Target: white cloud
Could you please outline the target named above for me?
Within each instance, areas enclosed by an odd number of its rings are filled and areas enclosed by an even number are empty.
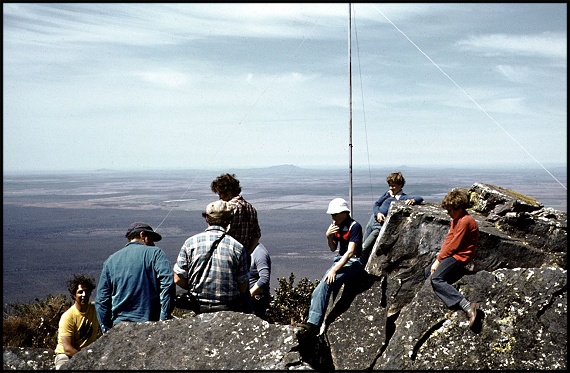
[[[518,67],[506,65],[498,65],[496,68],[499,72],[502,75],[508,80],[512,82],[518,83],[522,83],[527,81],[530,74],[531,74],[531,69],[524,67]]]
[[[469,37],[468,39],[458,42],[458,45],[464,50],[493,54],[509,54],[529,56],[535,56],[567,60],[567,39],[566,34],[556,33],[543,33],[536,35],[515,35],[499,34],[476,36]]]
[[[183,73],[172,71],[150,71],[133,73],[133,75],[138,77],[144,81],[148,82],[162,86],[173,87],[171,88],[182,86],[186,84],[190,80],[189,76]]]

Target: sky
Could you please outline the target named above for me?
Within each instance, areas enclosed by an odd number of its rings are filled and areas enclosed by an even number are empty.
[[[159,4],[37,4],[3,3],[3,172],[98,170],[213,169],[254,168],[288,164],[309,168],[347,167],[351,159],[353,167],[428,166],[503,167],[549,167],[567,163],[567,3],[352,4],[349,34],[349,4],[279,4]]]

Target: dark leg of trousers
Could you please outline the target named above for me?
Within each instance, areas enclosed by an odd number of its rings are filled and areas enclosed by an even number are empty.
[[[424,273],[426,278],[430,277],[432,287],[435,293],[445,304],[449,308],[456,306],[464,297],[452,284],[461,278],[465,273],[465,269],[463,264],[450,256],[442,260],[434,273],[430,276],[431,264],[425,268]]]

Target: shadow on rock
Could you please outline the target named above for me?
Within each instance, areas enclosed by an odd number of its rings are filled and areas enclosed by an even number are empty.
[[[302,333],[297,335],[299,343],[298,348],[302,359],[314,369],[320,372],[334,372],[335,368],[331,354],[330,346],[326,337],[326,334],[321,335],[317,335],[313,333]]]
[[[325,324],[329,325],[335,321],[340,316],[349,309],[356,296],[370,289],[373,285],[375,281],[378,281],[378,277],[367,273],[363,271],[360,275],[346,282],[343,286],[341,295],[339,299],[335,301],[334,306],[328,314],[325,320]]]

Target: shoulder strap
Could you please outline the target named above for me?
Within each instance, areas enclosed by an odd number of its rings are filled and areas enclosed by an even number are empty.
[[[210,260],[213,253],[225,236],[227,232],[223,232],[221,236],[214,241],[207,256],[207,258],[203,263],[199,270],[195,273],[195,276],[196,280],[199,280],[207,264]],[[194,285],[192,289],[193,290],[194,289]]]

